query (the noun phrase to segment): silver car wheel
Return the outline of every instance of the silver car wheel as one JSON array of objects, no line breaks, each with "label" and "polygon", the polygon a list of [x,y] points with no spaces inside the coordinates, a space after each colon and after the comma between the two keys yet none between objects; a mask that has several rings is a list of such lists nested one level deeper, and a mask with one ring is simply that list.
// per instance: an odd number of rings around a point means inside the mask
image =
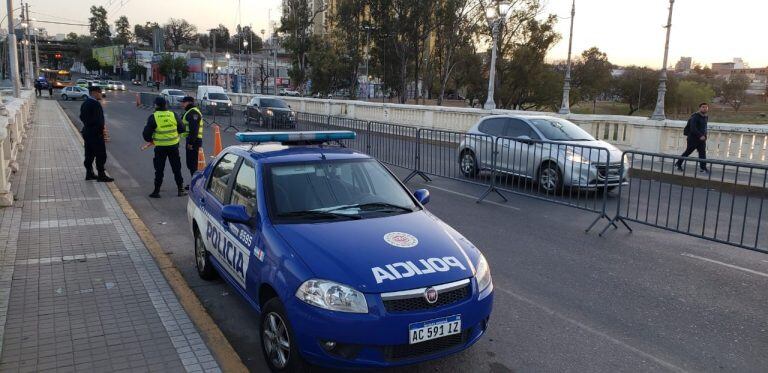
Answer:
[{"label": "silver car wheel", "polygon": [[461,170],[463,174],[468,175],[473,175],[475,171],[476,162],[474,156],[469,151],[462,156],[461,163]]},{"label": "silver car wheel", "polygon": [[290,355],[290,340],[288,334],[287,328],[282,318],[277,313],[271,312],[265,318],[265,325],[262,326],[264,337],[265,349],[272,364],[278,369],[282,369],[287,366]]},{"label": "silver car wheel", "polygon": [[554,168],[551,166],[545,166],[540,172],[539,183],[545,191],[550,192],[555,192],[560,182],[560,178],[559,173],[556,168]]}]

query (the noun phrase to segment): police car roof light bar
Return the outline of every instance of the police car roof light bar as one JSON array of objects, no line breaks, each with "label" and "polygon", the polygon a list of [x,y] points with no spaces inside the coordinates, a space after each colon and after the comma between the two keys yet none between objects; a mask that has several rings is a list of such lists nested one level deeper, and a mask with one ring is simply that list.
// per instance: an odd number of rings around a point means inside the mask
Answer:
[{"label": "police car roof light bar", "polygon": [[240,142],[257,143],[273,142],[288,143],[321,143],[330,141],[349,140],[354,140],[356,137],[356,133],[352,131],[299,131],[297,132],[239,132],[235,134],[235,138]]}]

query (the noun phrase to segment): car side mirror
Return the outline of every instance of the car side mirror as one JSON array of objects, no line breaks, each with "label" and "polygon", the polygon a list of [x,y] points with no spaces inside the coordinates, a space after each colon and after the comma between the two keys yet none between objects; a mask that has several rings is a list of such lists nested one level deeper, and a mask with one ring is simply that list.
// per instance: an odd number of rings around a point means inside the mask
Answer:
[{"label": "car side mirror", "polygon": [[241,205],[225,205],[222,210],[221,215],[224,222],[233,223],[247,224],[251,221],[251,217],[247,213],[245,206]]},{"label": "car side mirror", "polygon": [[532,138],[526,135],[522,135],[517,137],[516,138],[517,141],[527,144],[531,144],[533,143]]},{"label": "car side mirror", "polygon": [[425,205],[429,203],[430,199],[430,192],[426,189],[418,189],[413,192],[414,197],[423,205]]}]

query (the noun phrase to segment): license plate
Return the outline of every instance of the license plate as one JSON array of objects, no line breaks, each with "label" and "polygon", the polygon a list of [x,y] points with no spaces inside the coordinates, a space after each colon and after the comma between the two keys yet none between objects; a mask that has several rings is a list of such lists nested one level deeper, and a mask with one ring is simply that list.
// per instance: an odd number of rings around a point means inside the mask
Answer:
[{"label": "license plate", "polygon": [[414,344],[446,336],[457,334],[461,333],[461,323],[460,314],[447,317],[409,324],[409,343]]}]

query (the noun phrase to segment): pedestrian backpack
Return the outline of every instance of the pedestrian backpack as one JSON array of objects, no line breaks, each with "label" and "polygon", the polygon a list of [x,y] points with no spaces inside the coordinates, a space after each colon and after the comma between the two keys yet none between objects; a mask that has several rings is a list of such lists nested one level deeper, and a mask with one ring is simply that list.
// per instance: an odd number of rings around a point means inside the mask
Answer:
[{"label": "pedestrian backpack", "polygon": [[683,135],[688,136],[690,135],[690,132],[691,120],[689,119],[686,124],[686,125],[683,130]]}]

